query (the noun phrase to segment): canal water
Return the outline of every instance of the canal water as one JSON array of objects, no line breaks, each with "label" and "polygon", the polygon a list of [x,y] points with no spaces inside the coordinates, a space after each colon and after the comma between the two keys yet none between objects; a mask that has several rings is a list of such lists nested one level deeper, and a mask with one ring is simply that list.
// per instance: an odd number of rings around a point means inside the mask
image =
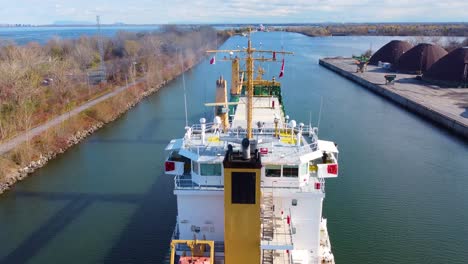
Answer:
[{"label": "canal water", "polygon": [[[466,263],[468,254],[468,146],[463,141],[413,114],[318,65],[318,58],[326,56],[348,56],[360,53],[371,47],[375,50],[391,39],[387,37],[336,37],[314,38],[292,33],[253,33],[253,44],[264,49],[285,49],[296,53],[285,58],[285,75],[282,79],[285,108],[293,120],[317,124],[321,100],[320,138],[338,142],[340,151],[340,178],[327,180],[324,214],[327,219],[333,250],[337,263]],[[165,146],[171,138],[183,136],[185,123],[182,79],[179,78],[139,104],[119,119],[103,128],[28,178],[0,197],[0,263],[163,263],[176,219],[176,202],[172,193],[173,183],[171,177],[162,175]],[[217,63],[211,66],[206,60],[185,74],[190,122],[196,122],[201,116],[212,117],[212,109],[203,107],[203,103],[214,101],[215,79],[221,74],[230,75],[230,64],[221,62],[219,56]],[[246,38],[232,37],[221,48],[246,47]],[[281,64],[263,65],[267,78],[278,75]]]}]

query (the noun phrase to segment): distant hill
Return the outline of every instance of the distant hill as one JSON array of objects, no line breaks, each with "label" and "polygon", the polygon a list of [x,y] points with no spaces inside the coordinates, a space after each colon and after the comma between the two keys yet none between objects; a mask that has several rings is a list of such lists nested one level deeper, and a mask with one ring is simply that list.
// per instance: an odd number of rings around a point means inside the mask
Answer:
[{"label": "distant hill", "polygon": [[74,25],[94,25],[95,23],[96,22],[84,21],[78,21],[68,20],[65,20],[61,21],[56,21],[52,24],[55,25],[59,26]]}]

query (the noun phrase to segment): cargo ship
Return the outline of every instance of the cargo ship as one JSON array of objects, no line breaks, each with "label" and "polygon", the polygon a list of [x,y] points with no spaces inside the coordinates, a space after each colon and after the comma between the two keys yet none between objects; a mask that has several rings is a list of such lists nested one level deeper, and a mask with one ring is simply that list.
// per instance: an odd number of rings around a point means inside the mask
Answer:
[{"label": "cargo ship", "polygon": [[[230,93],[227,82],[222,76],[216,82],[216,99],[214,103],[206,103],[206,107],[214,107],[214,117],[211,123],[201,117],[198,123],[186,127],[184,136],[170,141],[166,148],[167,158],[164,165],[165,174],[174,178],[174,194],[177,198],[177,218],[170,246],[170,263],[187,264],[267,264],[286,263],[290,264],[335,263],[327,228],[327,221],[322,215],[323,201],[325,197],[325,179],[338,177],[338,149],[334,142],[318,139],[318,128],[294,120],[286,114],[283,104],[280,82],[275,79],[263,80],[263,69],[255,64],[262,62],[283,63],[278,77],[282,77],[284,69],[284,58],[293,53],[284,51],[264,50],[253,48],[249,32],[247,48],[235,50],[209,50],[209,54],[225,54],[220,59],[232,63]],[[210,62],[215,64],[215,55]]]}]

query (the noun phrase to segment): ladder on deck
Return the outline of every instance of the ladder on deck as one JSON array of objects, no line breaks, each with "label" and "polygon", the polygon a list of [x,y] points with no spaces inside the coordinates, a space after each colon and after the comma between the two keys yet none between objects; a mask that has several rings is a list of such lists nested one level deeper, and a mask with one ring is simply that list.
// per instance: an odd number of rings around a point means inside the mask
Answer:
[{"label": "ladder on deck", "polygon": [[262,264],[273,264],[274,262],[274,251],[272,250],[263,250],[262,259]]},{"label": "ladder on deck", "polygon": [[262,198],[262,239],[265,240],[273,240],[274,230],[274,209],[273,196],[273,192],[264,192]]},{"label": "ladder on deck", "polygon": [[[262,199],[262,240],[266,240],[271,241],[274,237],[274,229],[275,223],[273,195],[273,191],[269,192],[263,192]],[[274,256],[274,250],[263,250],[262,259],[262,264],[273,264]]]}]

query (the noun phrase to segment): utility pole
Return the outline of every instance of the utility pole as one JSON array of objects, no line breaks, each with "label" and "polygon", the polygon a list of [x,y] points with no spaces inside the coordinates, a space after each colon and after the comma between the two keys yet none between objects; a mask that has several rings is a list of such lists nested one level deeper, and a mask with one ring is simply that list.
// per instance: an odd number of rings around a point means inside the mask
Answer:
[{"label": "utility pole", "polygon": [[104,50],[102,37],[101,32],[100,16],[98,15],[97,14],[96,18],[98,33],[98,46],[100,57],[100,68],[99,66],[100,82],[107,80],[106,79],[106,68],[104,60]]}]

